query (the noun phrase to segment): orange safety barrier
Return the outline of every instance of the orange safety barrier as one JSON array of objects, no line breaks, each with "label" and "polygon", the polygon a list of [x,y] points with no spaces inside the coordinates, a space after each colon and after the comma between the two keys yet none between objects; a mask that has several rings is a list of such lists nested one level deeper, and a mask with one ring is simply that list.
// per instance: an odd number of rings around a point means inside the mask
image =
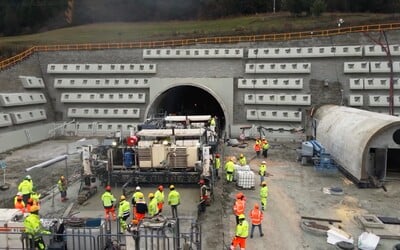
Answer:
[{"label": "orange safety barrier", "polygon": [[282,41],[303,39],[307,38],[340,35],[350,33],[369,32],[373,32],[389,30],[395,30],[400,29],[400,23],[391,23],[387,24],[378,24],[346,27],[322,30],[272,34],[235,36],[213,37],[194,38],[177,40],[153,41],[123,42],[119,43],[100,43],[78,44],[45,45],[38,45],[30,48],[12,57],[6,59],[0,62],[0,71],[15,64],[29,57],[35,52],[60,51],[90,50],[111,49],[128,49],[149,48],[153,48],[177,46],[183,46],[199,44],[222,44],[244,42]]}]

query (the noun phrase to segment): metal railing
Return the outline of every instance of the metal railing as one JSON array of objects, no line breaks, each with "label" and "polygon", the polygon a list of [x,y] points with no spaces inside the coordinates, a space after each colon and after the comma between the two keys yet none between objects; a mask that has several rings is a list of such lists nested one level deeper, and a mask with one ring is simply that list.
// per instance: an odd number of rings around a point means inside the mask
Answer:
[{"label": "metal railing", "polygon": [[395,30],[400,29],[400,23],[390,23],[386,24],[379,24],[355,26],[321,30],[284,33],[270,34],[252,35],[232,36],[212,37],[194,38],[174,40],[152,41],[125,42],[117,43],[98,43],[76,44],[44,45],[40,45],[34,46],[14,56],[0,62],[0,70],[3,70],[29,57],[35,52],[62,51],[91,50],[118,49],[131,49],[169,47],[194,45],[197,44],[226,44],[244,42],[254,42],[277,41],[295,40],[316,37],[324,37],[351,33],[368,32],[374,32],[388,30]]}]

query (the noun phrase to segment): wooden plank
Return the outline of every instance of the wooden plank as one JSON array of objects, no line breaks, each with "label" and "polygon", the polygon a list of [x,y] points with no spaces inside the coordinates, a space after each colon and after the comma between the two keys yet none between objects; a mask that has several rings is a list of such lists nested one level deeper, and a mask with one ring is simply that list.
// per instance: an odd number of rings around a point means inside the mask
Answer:
[{"label": "wooden plank", "polygon": [[331,219],[327,218],[311,217],[305,216],[301,216],[301,219],[311,220],[322,221],[334,222],[341,223],[342,221],[343,220]]}]

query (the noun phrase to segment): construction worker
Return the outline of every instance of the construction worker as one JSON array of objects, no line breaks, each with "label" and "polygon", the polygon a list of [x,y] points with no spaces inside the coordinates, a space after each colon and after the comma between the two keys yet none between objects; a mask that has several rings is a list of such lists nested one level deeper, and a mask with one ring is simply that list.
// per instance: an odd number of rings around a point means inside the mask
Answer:
[{"label": "construction worker", "polygon": [[217,179],[219,179],[219,171],[221,164],[220,155],[217,153],[215,156],[214,163],[215,171]]},{"label": "construction worker", "polygon": [[245,156],[242,154],[240,154],[239,159],[239,163],[242,167],[243,166],[247,165],[247,161]]},{"label": "construction worker", "polygon": [[173,218],[177,218],[178,217],[177,208],[180,204],[180,196],[179,192],[176,191],[174,185],[170,185],[169,187],[170,191],[168,195],[168,203],[171,207],[172,215]]},{"label": "construction worker", "polygon": [[262,210],[265,210],[266,209],[268,193],[268,189],[266,181],[263,181],[262,184],[262,186],[260,190],[260,195]]},{"label": "construction worker", "polygon": [[156,216],[159,212],[157,204],[157,199],[156,199],[154,194],[153,193],[149,193],[148,197],[149,199],[148,213],[150,217],[152,217]]},{"label": "construction worker", "polygon": [[206,210],[206,206],[210,204],[209,197],[209,188],[206,184],[205,180],[204,179],[200,179],[199,183],[200,185],[200,201],[199,208],[200,212],[205,212]]},{"label": "construction worker", "polygon": [[262,144],[262,153],[264,158],[267,158],[268,154],[268,150],[270,147],[269,143],[264,137],[262,140],[261,146]]},{"label": "construction worker", "polygon": [[264,176],[266,176],[266,171],[267,167],[266,165],[266,161],[262,161],[259,167],[259,172],[258,172],[260,176],[260,182],[261,184],[264,180]]},{"label": "construction worker", "polygon": [[38,206],[33,205],[31,208],[30,214],[25,218],[23,223],[25,228],[25,233],[28,235],[29,241],[30,246],[27,248],[31,249],[35,249],[38,248],[39,250],[43,250],[47,248],[43,240],[42,235],[43,234],[50,234],[50,232],[44,229],[42,223],[41,225],[39,214],[39,210]]},{"label": "construction worker", "polygon": [[15,209],[19,209],[22,213],[25,213],[26,209],[25,208],[25,204],[23,200],[23,197],[21,192],[18,192],[14,199],[14,207]]},{"label": "construction worker", "polygon": [[116,221],[116,215],[115,211],[114,202],[117,200],[111,192],[111,188],[110,186],[106,186],[105,191],[102,195],[101,198],[102,200],[105,213],[105,219],[108,220],[110,219],[110,213],[114,221],[115,219]]},{"label": "construction worker", "polygon": [[215,132],[216,124],[216,118],[215,120],[216,116],[215,118],[214,116],[210,118],[209,123],[210,129]]},{"label": "construction worker", "polygon": [[260,211],[258,203],[256,203],[255,205],[254,203],[254,208],[251,210],[249,215],[250,215],[252,225],[251,228],[250,238],[253,238],[254,231],[255,227],[257,227],[259,228],[259,232],[261,237],[264,235],[262,231],[262,227],[261,225],[263,218],[263,213],[264,212]]},{"label": "construction worker", "polygon": [[256,153],[256,157],[259,158],[261,150],[261,141],[258,139],[257,139],[254,145],[254,149]]},{"label": "construction worker", "polygon": [[120,199],[118,212],[118,216],[120,223],[121,232],[124,234],[128,227],[126,221],[130,215],[130,204],[127,200],[126,202],[126,198],[123,194],[122,196],[121,194]]},{"label": "construction worker", "polygon": [[141,193],[137,195],[137,198],[135,208],[136,212],[135,217],[137,223],[139,223],[145,216],[148,211],[148,206],[145,201],[143,193]]},{"label": "construction worker", "polygon": [[68,200],[67,195],[67,190],[68,186],[67,185],[67,181],[65,177],[64,176],[60,176],[60,177],[57,183],[58,190],[60,191],[61,198],[61,202],[66,202],[64,201]]},{"label": "construction worker", "polygon": [[245,212],[245,198],[243,194],[243,193],[240,192],[236,194],[236,200],[233,207],[233,210],[236,217],[236,224],[239,224],[239,215],[244,214]]},{"label": "construction worker", "polygon": [[227,182],[232,182],[233,180],[233,176],[235,168],[235,165],[233,161],[233,157],[232,159],[231,157],[225,165],[226,176]]},{"label": "construction worker", "polygon": [[162,185],[160,185],[154,195],[157,200],[157,205],[159,213],[163,212],[162,211],[165,198],[164,195],[164,191],[163,191],[164,189]]},{"label": "construction worker", "polygon": [[18,187],[18,191],[22,193],[23,197],[23,200],[25,204],[27,203],[29,198],[30,198],[32,191],[33,186],[32,183],[30,175],[27,175],[24,179],[19,185]]},{"label": "construction worker", "polygon": [[133,211],[133,217],[136,218],[136,203],[139,198],[139,196],[142,196],[144,200],[144,195],[141,191],[140,185],[139,187],[138,185],[135,189],[135,191],[132,196],[131,203],[132,201]]},{"label": "construction worker", "polygon": [[246,244],[246,240],[248,236],[249,225],[247,221],[245,220],[245,216],[244,214],[240,214],[239,217],[239,222],[236,227],[235,237],[233,238],[230,249],[233,250],[237,247],[235,246],[239,246],[241,250],[245,250]]}]

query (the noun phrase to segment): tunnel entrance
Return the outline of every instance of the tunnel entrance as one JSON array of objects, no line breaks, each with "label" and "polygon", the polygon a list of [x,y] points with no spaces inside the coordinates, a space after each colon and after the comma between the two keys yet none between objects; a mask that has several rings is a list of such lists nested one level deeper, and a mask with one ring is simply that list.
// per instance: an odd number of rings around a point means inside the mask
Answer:
[{"label": "tunnel entrance", "polygon": [[200,88],[193,86],[184,85],[184,86],[173,87],[160,94],[153,103],[148,112],[148,116],[173,115],[211,115],[217,117],[218,126],[223,129],[225,128],[225,116],[220,104],[218,102],[210,93]]}]

